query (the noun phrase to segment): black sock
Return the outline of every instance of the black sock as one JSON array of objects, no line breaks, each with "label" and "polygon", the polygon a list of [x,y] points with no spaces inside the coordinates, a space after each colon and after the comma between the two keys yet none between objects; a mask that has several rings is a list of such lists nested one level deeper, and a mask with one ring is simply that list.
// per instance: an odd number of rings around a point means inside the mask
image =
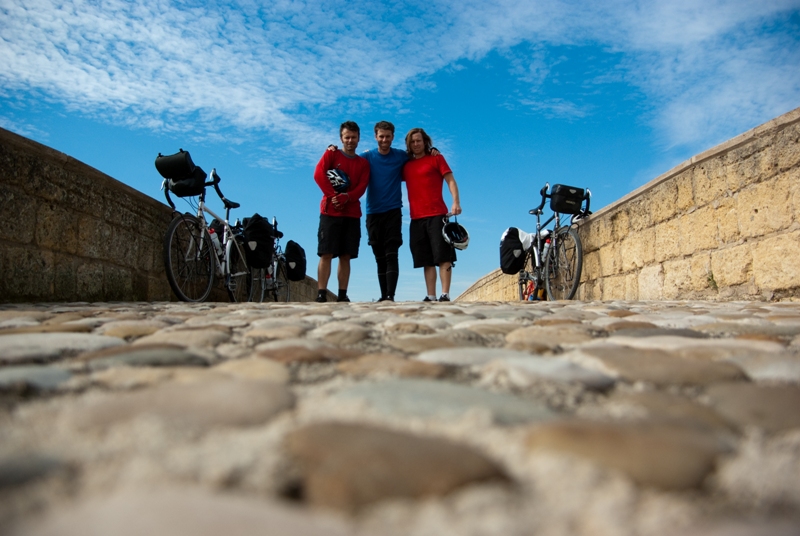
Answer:
[{"label": "black sock", "polygon": [[390,253],[386,255],[386,272],[385,276],[386,280],[386,292],[385,296],[392,298],[394,298],[398,281],[399,273],[399,268],[398,255]]},{"label": "black sock", "polygon": [[338,289],[338,293],[337,297],[338,299],[342,299],[347,297],[347,289],[340,289],[342,288]]},{"label": "black sock", "polygon": [[319,289],[318,292],[318,297],[327,297],[327,290],[325,289]]}]

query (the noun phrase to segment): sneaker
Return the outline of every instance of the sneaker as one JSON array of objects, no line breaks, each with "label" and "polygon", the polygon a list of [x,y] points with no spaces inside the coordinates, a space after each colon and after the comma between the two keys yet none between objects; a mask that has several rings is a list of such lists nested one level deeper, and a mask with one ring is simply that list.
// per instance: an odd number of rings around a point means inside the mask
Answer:
[{"label": "sneaker", "polygon": [[443,294],[439,297],[438,301],[441,302],[447,302],[451,301],[448,295],[444,294]]},{"label": "sneaker", "polygon": [[346,296],[342,297],[337,298],[337,302],[350,302],[350,299]]},{"label": "sneaker", "polygon": [[387,301],[393,302],[395,298],[391,297],[382,297],[378,299],[378,302],[382,302]]},{"label": "sneaker", "polygon": [[433,300],[427,296],[421,301],[426,302],[432,302],[435,300]]},{"label": "sneaker", "polygon": [[327,296],[323,295],[318,295],[315,301],[319,303],[327,302]]}]

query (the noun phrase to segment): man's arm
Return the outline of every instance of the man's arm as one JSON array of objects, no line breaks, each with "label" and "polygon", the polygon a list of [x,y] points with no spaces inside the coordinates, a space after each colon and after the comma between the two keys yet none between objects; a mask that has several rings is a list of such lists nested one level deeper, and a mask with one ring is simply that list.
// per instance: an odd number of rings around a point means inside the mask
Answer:
[{"label": "man's arm", "polygon": [[447,184],[451,194],[453,201],[450,211],[451,214],[457,215],[461,214],[462,211],[460,203],[460,199],[458,187],[456,181],[452,172],[448,173],[444,176],[444,180]]},{"label": "man's arm", "polygon": [[325,196],[329,198],[336,195],[336,193],[327,177],[327,172],[331,167],[331,161],[333,153],[329,153],[326,151],[316,166],[314,173],[314,180],[322,191]]}]

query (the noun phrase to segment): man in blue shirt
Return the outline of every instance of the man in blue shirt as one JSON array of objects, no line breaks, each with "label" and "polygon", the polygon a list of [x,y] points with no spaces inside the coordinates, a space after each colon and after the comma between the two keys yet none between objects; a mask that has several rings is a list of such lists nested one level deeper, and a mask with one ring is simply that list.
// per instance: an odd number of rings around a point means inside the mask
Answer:
[{"label": "man in blue shirt", "polygon": [[366,224],[369,242],[376,260],[381,296],[380,301],[393,301],[397,285],[399,273],[398,251],[403,242],[402,237],[402,191],[401,187],[403,166],[408,159],[407,151],[391,148],[395,130],[394,124],[382,120],[375,125],[374,130],[378,148],[360,154],[370,163],[370,181],[366,195]]}]

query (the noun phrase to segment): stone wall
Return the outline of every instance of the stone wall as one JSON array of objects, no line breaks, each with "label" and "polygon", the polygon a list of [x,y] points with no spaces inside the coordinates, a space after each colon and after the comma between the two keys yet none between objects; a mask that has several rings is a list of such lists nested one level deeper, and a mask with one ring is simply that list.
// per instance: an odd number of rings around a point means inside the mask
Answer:
[{"label": "stone wall", "polygon": [[[577,298],[582,300],[745,299],[776,299],[784,297],[800,297],[800,130],[800,112],[799,108],[692,158],[596,213],[578,228],[584,248],[584,266]],[[516,276],[506,276],[496,270],[475,283],[457,299],[464,301],[517,300]]]},{"label": "stone wall", "polygon": [[[117,301],[154,301],[175,299],[166,279],[162,260],[163,236],[173,215],[170,207],[64,154],[0,128],[0,220],[4,234],[0,247],[0,302]],[[316,296],[316,280],[309,278],[291,286],[292,301],[312,301]],[[211,299],[227,301],[227,296],[219,286]]]}]

